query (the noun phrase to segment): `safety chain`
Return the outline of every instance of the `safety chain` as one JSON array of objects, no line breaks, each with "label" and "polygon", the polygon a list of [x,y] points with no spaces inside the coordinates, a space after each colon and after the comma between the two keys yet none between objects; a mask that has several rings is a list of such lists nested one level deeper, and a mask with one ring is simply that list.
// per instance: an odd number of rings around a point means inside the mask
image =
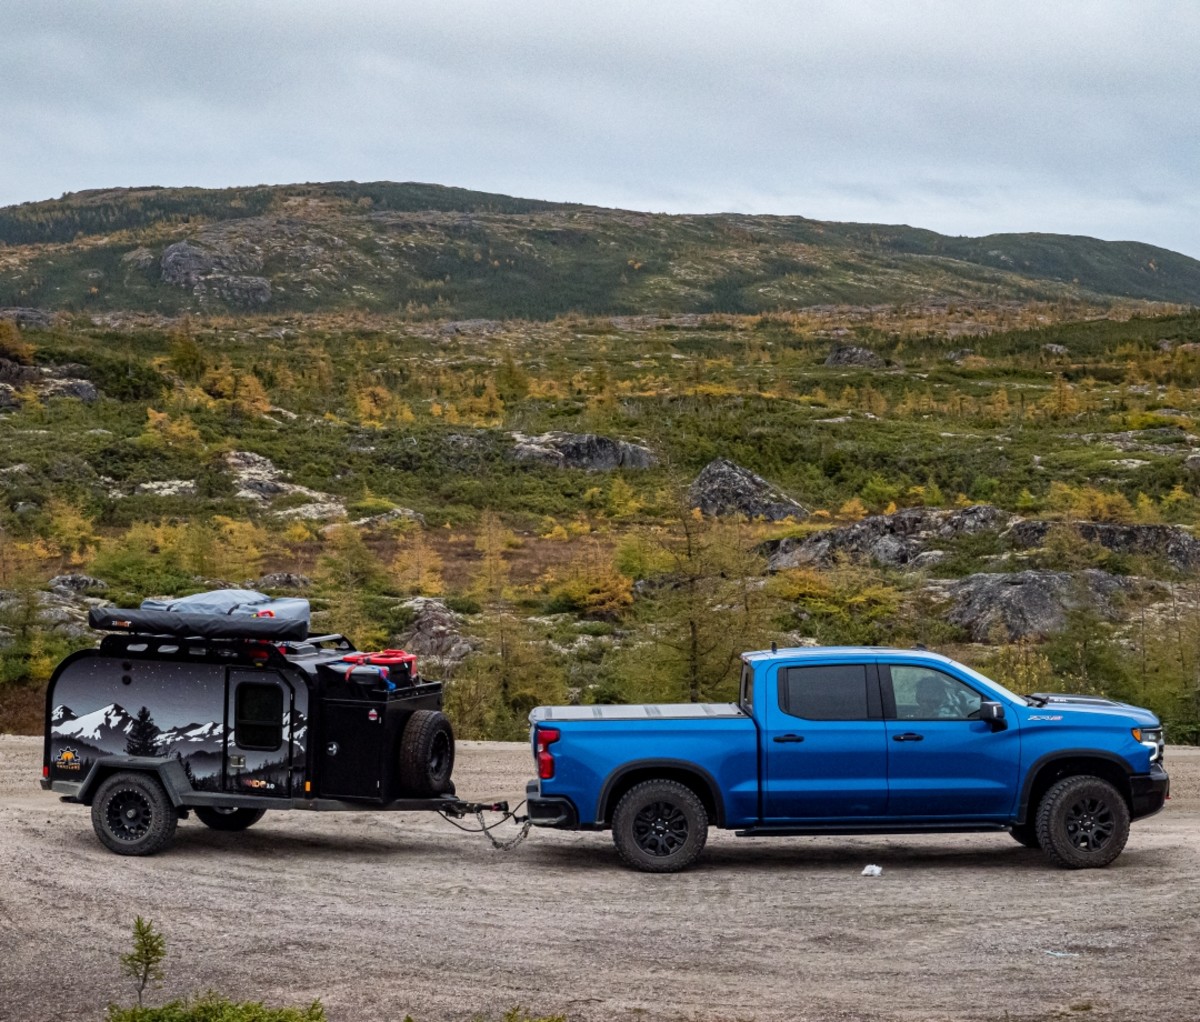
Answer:
[{"label": "safety chain", "polygon": [[[520,845],[528,835],[532,825],[531,819],[526,817],[518,833],[512,838],[505,840],[498,840],[492,833],[493,827],[486,826],[482,811],[477,811],[476,815],[482,829],[495,849],[501,851],[509,851]],[[512,819],[516,822],[517,818],[513,815]]]}]

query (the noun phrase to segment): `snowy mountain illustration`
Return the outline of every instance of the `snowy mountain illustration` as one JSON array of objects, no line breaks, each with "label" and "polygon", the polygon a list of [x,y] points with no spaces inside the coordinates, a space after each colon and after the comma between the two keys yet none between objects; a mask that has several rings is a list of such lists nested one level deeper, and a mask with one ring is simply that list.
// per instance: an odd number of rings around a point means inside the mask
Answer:
[{"label": "snowy mountain illustration", "polygon": [[159,745],[162,754],[182,753],[186,757],[195,751],[217,751],[223,746],[225,738],[225,728],[223,724],[214,721],[202,723],[192,723],[165,730],[159,735]]},{"label": "snowy mountain illustration", "polygon": [[112,703],[100,709],[78,717],[65,704],[55,708],[52,720],[51,732],[55,737],[75,739],[105,749],[123,747],[135,719],[120,704]]},{"label": "snowy mountain illustration", "polygon": [[76,716],[70,708],[62,704],[60,704],[53,709],[51,716],[51,724],[53,728],[76,719]]}]

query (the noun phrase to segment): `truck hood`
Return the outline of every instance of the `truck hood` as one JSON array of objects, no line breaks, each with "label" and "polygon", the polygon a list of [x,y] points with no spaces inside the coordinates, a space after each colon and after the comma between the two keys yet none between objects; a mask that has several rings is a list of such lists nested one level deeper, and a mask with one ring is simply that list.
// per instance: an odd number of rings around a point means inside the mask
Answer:
[{"label": "truck hood", "polygon": [[1028,697],[1042,705],[1030,705],[1030,714],[1048,713],[1059,710],[1082,711],[1093,714],[1118,716],[1132,721],[1133,726],[1158,727],[1160,723],[1157,717],[1147,709],[1102,696],[1074,694],[1036,693]]}]

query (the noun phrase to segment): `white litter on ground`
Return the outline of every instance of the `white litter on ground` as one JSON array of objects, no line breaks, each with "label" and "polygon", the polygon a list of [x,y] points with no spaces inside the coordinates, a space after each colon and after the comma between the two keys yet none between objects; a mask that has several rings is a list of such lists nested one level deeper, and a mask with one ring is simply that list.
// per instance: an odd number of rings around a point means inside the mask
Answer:
[{"label": "white litter on ground", "polygon": [[865,876],[876,877],[881,876],[883,871],[881,866],[876,865],[867,865],[863,870],[861,875]]}]

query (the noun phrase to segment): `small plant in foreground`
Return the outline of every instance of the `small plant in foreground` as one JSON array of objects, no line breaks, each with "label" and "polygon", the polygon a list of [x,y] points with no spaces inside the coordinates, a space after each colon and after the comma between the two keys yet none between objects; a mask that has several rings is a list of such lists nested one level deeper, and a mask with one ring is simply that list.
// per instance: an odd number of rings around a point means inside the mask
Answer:
[{"label": "small plant in foreground", "polygon": [[161,964],[166,956],[166,946],[165,937],[155,929],[154,924],[139,915],[135,918],[133,932],[133,947],[130,953],[120,956],[122,972],[133,980],[137,988],[138,1008],[142,1007],[145,988],[151,984],[160,985],[164,976]]}]

